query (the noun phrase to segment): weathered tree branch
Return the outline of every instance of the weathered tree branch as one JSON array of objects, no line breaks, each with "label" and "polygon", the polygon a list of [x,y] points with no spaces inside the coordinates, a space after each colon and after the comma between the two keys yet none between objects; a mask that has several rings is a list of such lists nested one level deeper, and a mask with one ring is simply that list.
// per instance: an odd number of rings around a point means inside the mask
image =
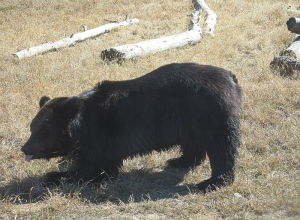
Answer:
[{"label": "weathered tree branch", "polygon": [[125,26],[133,24],[138,22],[140,20],[136,19],[132,19],[121,22],[112,23],[103,25],[96,28],[77,33],[65,38],[55,42],[51,42],[40,45],[22,50],[12,54],[16,56],[20,59],[47,52],[74,45],[79,42],[83,41],[87,39],[96,37],[113,29],[121,26]]},{"label": "weathered tree branch", "polygon": [[195,9],[197,10],[201,10],[201,9],[205,11],[206,13],[206,17],[205,22],[206,26],[204,30],[205,32],[209,34],[214,35],[214,31],[217,20],[217,16],[215,12],[209,8],[205,1],[203,0],[193,0]]},{"label": "weathered tree branch", "polygon": [[183,47],[189,44],[195,44],[199,42],[202,38],[203,33],[202,32],[199,23],[200,13],[201,9],[205,11],[207,15],[205,20],[206,28],[207,33],[214,34],[214,30],[216,22],[217,17],[215,13],[208,7],[204,0],[193,0],[195,10],[192,14],[191,25],[188,31],[175,35],[167,36],[155,39],[153,39],[133,44],[122,45],[104,50],[101,53],[101,59],[108,61],[117,60],[118,62],[136,57],[155,53],[169,49]]}]

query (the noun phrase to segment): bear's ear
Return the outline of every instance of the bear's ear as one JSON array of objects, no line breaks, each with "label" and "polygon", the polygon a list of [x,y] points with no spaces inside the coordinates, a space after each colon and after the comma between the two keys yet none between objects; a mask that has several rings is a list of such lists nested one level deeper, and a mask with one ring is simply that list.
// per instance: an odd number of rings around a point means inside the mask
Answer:
[{"label": "bear's ear", "polygon": [[39,104],[40,108],[43,107],[46,102],[50,100],[51,99],[47,96],[44,96],[40,98]]}]

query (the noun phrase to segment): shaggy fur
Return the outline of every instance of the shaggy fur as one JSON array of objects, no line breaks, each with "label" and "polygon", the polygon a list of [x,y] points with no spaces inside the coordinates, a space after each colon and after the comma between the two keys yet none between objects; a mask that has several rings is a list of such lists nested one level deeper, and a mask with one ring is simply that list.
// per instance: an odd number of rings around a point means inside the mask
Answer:
[{"label": "shaggy fur", "polygon": [[212,173],[210,178],[198,184],[198,188],[203,191],[212,190],[233,182],[237,152],[240,142],[240,125],[241,91],[236,78],[232,73],[221,68],[193,63],[165,65],[139,78],[125,81],[103,81],[90,90],[83,93],[78,96],[56,98],[51,100],[47,97],[42,97],[40,101],[41,109],[31,123],[31,136],[26,144],[22,147],[22,151],[27,155],[27,160],[60,156],[67,156],[72,158],[75,163],[69,171],[48,173],[47,182],[59,183],[60,178],[64,177],[71,181],[86,180],[100,181],[105,176],[115,177],[125,158],[148,153],[154,150],[159,151],[171,148],[176,145],[181,145],[182,156],[168,161],[168,166],[179,168],[190,168],[200,164],[207,155],[210,161]]}]

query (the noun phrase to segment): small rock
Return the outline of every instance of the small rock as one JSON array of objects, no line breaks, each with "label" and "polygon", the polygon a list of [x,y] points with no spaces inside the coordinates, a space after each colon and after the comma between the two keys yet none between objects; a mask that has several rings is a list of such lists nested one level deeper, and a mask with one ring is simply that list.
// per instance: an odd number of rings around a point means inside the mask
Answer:
[{"label": "small rock", "polygon": [[237,198],[242,198],[243,196],[239,193],[234,193],[234,196]]}]

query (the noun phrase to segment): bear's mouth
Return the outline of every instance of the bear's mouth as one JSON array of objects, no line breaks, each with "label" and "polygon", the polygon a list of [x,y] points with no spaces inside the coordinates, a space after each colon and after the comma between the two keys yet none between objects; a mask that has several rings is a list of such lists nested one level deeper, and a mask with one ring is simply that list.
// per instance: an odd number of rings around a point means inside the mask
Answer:
[{"label": "bear's mouth", "polygon": [[33,159],[33,155],[25,155],[24,157],[25,161],[29,162],[30,161]]},{"label": "bear's mouth", "polygon": [[30,162],[31,160],[38,159],[49,159],[55,157],[62,156],[59,152],[55,151],[56,152],[46,153],[46,152],[38,154],[31,155],[27,154],[25,154],[24,159],[25,161]]}]

